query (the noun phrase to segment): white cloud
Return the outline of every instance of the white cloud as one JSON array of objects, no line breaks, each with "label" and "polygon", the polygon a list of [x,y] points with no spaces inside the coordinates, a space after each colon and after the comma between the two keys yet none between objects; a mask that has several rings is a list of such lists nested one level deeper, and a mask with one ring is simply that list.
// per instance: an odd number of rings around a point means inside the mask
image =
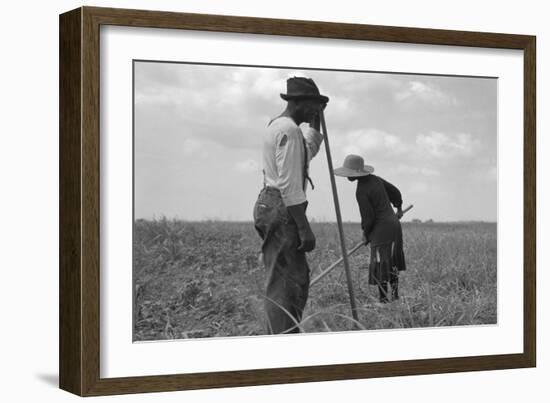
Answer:
[{"label": "white cloud", "polygon": [[[346,116],[349,112],[352,107],[349,98],[341,96],[335,95],[330,95],[329,102],[326,111],[326,115],[339,116]],[[327,120],[329,119],[327,116]]]},{"label": "white cloud", "polygon": [[383,152],[387,154],[401,154],[407,151],[409,148],[400,138],[392,134],[376,129],[368,129],[364,130],[358,130],[350,132],[337,142],[346,154],[358,154],[366,158],[373,155],[373,154]]},{"label": "white cloud", "polygon": [[409,174],[421,176],[433,177],[437,177],[441,176],[441,172],[436,169],[428,167],[417,166],[411,165],[399,164],[392,169],[392,172],[399,174]]},{"label": "white cloud", "polygon": [[420,148],[420,150],[434,157],[439,158],[469,157],[474,155],[480,147],[481,143],[478,139],[473,138],[472,134],[464,133],[460,133],[455,135],[451,135],[439,132],[432,132],[428,134],[421,134],[416,136],[416,143]]},{"label": "white cloud", "polygon": [[426,183],[422,182],[414,182],[409,185],[409,191],[411,191],[413,193],[417,193],[422,194],[428,191],[429,190],[429,186]]},{"label": "white cloud", "polygon": [[417,168],[417,172],[421,175],[428,176],[432,176],[432,177],[436,176],[440,176],[441,174],[438,170],[427,168]]},{"label": "white cloud", "polygon": [[262,99],[268,101],[277,101],[280,93],[286,92],[286,79],[295,76],[303,76],[308,75],[303,72],[297,71],[288,72],[284,70],[264,68],[265,69],[242,68],[234,71],[231,75],[231,82],[227,89],[229,94],[228,99],[232,100],[234,96],[245,97],[248,99]]},{"label": "white cloud", "polygon": [[429,85],[419,81],[409,81],[405,89],[398,91],[395,95],[395,100],[402,102],[419,100],[436,105],[443,105],[445,106],[458,104],[456,97],[445,93],[433,85]]}]

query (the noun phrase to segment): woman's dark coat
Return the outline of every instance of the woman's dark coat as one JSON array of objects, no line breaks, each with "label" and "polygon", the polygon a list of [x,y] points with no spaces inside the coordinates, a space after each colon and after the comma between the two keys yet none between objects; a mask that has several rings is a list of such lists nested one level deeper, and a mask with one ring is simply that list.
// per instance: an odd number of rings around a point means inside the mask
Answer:
[{"label": "woman's dark coat", "polygon": [[393,185],[378,176],[371,174],[358,179],[356,194],[361,216],[363,233],[373,246],[392,242],[401,232],[401,225],[391,205],[393,204],[396,208],[402,207],[402,200],[400,191]]},{"label": "woman's dark coat", "polygon": [[396,186],[373,174],[358,178],[357,183],[356,197],[358,202],[362,221],[362,229],[371,246],[371,260],[369,274],[369,283],[374,284],[389,281],[391,272],[396,269],[400,271],[406,269],[403,248],[403,240],[401,224],[392,206],[400,209],[402,205],[401,193]]}]

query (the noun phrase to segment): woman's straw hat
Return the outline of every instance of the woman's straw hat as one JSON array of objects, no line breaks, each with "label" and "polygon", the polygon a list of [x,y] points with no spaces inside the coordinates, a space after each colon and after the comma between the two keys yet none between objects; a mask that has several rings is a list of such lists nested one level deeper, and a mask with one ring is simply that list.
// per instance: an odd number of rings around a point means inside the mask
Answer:
[{"label": "woman's straw hat", "polygon": [[344,161],[343,166],[334,170],[334,175],[346,177],[359,177],[368,175],[374,172],[374,167],[364,164],[364,159],[360,156],[351,154],[347,156]]}]

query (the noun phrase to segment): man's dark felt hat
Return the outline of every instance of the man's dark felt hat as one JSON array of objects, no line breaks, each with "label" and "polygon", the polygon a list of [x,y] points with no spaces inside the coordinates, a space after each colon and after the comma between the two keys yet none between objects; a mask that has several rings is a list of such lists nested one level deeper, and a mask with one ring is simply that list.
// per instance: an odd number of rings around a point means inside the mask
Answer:
[{"label": "man's dark felt hat", "polygon": [[293,99],[317,99],[321,102],[326,103],[330,100],[328,97],[320,94],[318,87],[312,79],[304,77],[292,77],[287,80],[287,94],[280,94],[281,98],[287,101]]}]

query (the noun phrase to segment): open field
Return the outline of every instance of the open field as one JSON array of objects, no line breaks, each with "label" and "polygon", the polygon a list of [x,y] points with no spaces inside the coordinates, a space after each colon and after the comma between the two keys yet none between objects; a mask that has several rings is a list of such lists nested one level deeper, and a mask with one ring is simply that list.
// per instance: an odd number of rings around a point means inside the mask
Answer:
[{"label": "open field", "polygon": [[[189,222],[165,220],[152,221],[136,220],[134,234],[134,341],[179,338],[239,336],[264,334],[263,294],[264,272],[259,257],[260,240],[251,223],[213,222]],[[361,248],[350,260],[359,312],[360,327],[367,329],[495,324],[497,319],[497,244],[495,223],[403,223],[404,243],[407,267],[400,277],[400,300],[377,307],[377,288],[367,284],[369,248]],[[343,331],[353,328],[344,272],[341,266],[311,288],[302,324],[303,331],[310,332]],[[336,223],[312,223],[317,239],[317,248],[308,255],[312,278],[340,257]],[[347,223],[345,227],[348,249],[361,239],[359,224]]]}]

